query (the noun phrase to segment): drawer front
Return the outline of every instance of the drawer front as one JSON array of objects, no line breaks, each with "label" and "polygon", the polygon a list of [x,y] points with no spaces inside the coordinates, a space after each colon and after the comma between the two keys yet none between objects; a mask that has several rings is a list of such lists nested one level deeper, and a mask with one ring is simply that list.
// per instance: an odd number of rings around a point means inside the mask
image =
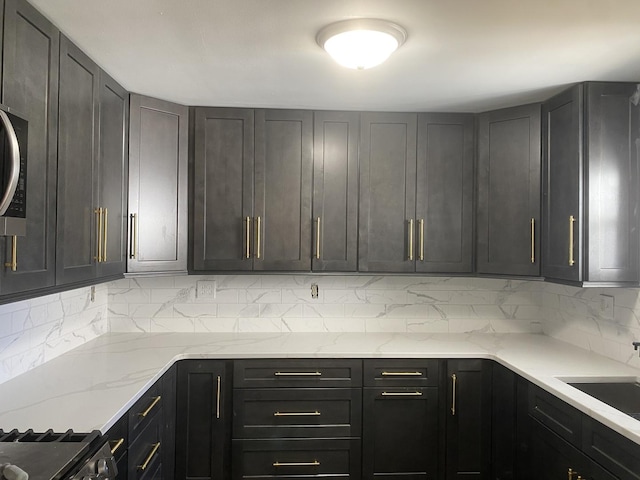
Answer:
[{"label": "drawer front", "polygon": [[118,463],[122,457],[125,456],[128,448],[128,416],[124,415],[107,433],[107,435],[112,454]]},{"label": "drawer front", "polygon": [[360,439],[327,439],[301,440],[233,440],[233,462],[232,479],[237,480],[248,478],[280,478],[295,479],[324,477],[360,480],[361,476],[360,466],[361,460]]},{"label": "drawer front", "polygon": [[322,389],[300,389],[280,388],[278,389],[239,389],[235,391],[233,400],[234,406],[233,438],[240,438],[329,437],[359,437],[361,430],[361,389],[342,389],[338,388]]},{"label": "drawer front", "polygon": [[156,415],[141,433],[135,441],[131,443],[128,453],[129,461],[129,480],[142,480],[146,478],[152,478],[153,472],[157,470],[158,466],[161,462],[162,450],[162,445],[161,443],[163,428],[160,415]]},{"label": "drawer front", "polygon": [[340,387],[344,388],[353,387],[360,387],[362,383],[362,360],[308,359],[288,359],[268,360],[239,360],[234,362],[234,388],[310,387],[315,388]]},{"label": "drawer front", "polygon": [[581,427],[581,412],[551,394],[530,383],[529,387],[528,410],[529,415],[534,418],[564,439],[579,448],[582,440]]},{"label": "drawer front", "polygon": [[363,369],[364,386],[369,387],[396,386],[437,386],[439,382],[439,374],[440,360],[434,359],[373,359],[371,360],[364,360]]},{"label": "drawer front", "polygon": [[129,442],[132,443],[136,438],[159,413],[162,408],[161,382],[157,382],[145,392],[141,398],[129,409],[128,417],[129,431]]},{"label": "drawer front", "polygon": [[628,480],[640,480],[640,445],[637,444],[598,422],[584,415],[583,420],[583,440],[582,447],[583,451],[600,464],[615,475],[616,478]]}]

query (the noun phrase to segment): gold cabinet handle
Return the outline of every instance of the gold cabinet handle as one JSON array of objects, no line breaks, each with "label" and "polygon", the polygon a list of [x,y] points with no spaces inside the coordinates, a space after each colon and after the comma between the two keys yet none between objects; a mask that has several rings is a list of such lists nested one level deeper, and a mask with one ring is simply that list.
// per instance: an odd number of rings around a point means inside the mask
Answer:
[{"label": "gold cabinet handle", "polygon": [[13,272],[17,271],[17,236],[13,235],[15,236],[12,236],[11,247],[11,259],[9,262],[5,262],[4,266],[8,268]]},{"label": "gold cabinet handle", "polygon": [[220,412],[221,392],[221,376],[217,376],[216,397],[216,418],[219,419],[220,417]]},{"label": "gold cabinet handle", "polygon": [[108,233],[107,235],[108,227],[108,209],[106,206],[103,210],[104,217],[103,234],[102,258],[102,262],[107,262],[107,249]]},{"label": "gold cabinet handle", "polygon": [[97,232],[96,233],[96,254],[94,258],[98,263],[102,262],[102,240],[103,232],[102,234],[103,226],[103,210],[101,207],[94,209],[94,214],[95,212],[97,218],[96,227]]},{"label": "gold cabinet handle", "polygon": [[419,233],[419,259],[420,261],[424,261],[424,219],[420,219],[419,222]]},{"label": "gold cabinet handle", "polygon": [[321,231],[320,233],[321,225],[321,221],[320,217],[317,217],[316,236],[316,259],[320,259],[320,245]]},{"label": "gold cabinet handle", "polygon": [[421,396],[424,394],[423,393],[419,391],[409,392],[389,392],[383,391],[380,396]]},{"label": "gold cabinet handle", "polygon": [[130,250],[129,259],[137,259],[137,251],[138,239],[137,226],[138,222],[137,219],[137,215],[137,213],[130,214]]},{"label": "gold cabinet handle", "polygon": [[261,218],[259,215],[256,219],[256,258],[259,259],[261,258]]},{"label": "gold cabinet handle", "polygon": [[422,376],[422,372],[392,372],[384,371],[380,373],[383,376]]},{"label": "gold cabinet handle", "polygon": [[124,438],[121,438],[117,440],[111,448],[111,453],[112,455],[116,453],[119,448],[123,445],[125,440]]},{"label": "gold cabinet handle", "polygon": [[137,469],[144,471],[148,466],[151,461],[158,450],[161,444],[162,443],[158,442],[154,444],[153,443],[153,447],[150,453],[147,457],[142,465],[138,465]]},{"label": "gold cabinet handle", "polygon": [[409,243],[408,252],[408,260],[413,260],[413,219],[409,219],[408,238],[408,245]]},{"label": "gold cabinet handle", "polygon": [[320,462],[316,460],[315,460],[311,462],[277,462],[277,461],[272,464],[275,467],[299,466],[319,466]]},{"label": "gold cabinet handle", "polygon": [[530,226],[531,248],[531,256],[530,260],[533,265],[535,262],[535,218],[531,218],[530,222]]},{"label": "gold cabinet handle", "polygon": [[274,412],[273,416],[278,417],[300,416],[319,416],[322,414],[318,411],[313,411],[315,412]]},{"label": "gold cabinet handle", "polygon": [[455,416],[456,412],[456,405],[457,377],[455,373],[451,375],[452,383],[452,399],[451,412],[452,416]]},{"label": "gold cabinet handle", "polygon": [[161,396],[156,396],[158,397],[154,397],[153,401],[145,411],[141,413],[138,413],[138,416],[145,418],[159,402],[161,400]]},{"label": "gold cabinet handle", "polygon": [[573,266],[575,264],[574,255],[574,230],[575,218],[572,214],[569,217],[569,260],[568,262],[569,266]]},{"label": "gold cabinet handle", "polygon": [[245,219],[245,226],[246,230],[245,239],[246,245],[245,254],[245,258],[248,259],[251,257],[250,246],[250,241],[251,219],[248,215]]},{"label": "gold cabinet handle", "polygon": [[321,376],[322,374],[323,373],[317,371],[313,372],[282,372],[278,371],[273,373],[276,376]]},{"label": "gold cabinet handle", "polygon": [[578,473],[571,468],[569,468],[568,471],[568,480],[573,480],[573,476],[577,474]]}]

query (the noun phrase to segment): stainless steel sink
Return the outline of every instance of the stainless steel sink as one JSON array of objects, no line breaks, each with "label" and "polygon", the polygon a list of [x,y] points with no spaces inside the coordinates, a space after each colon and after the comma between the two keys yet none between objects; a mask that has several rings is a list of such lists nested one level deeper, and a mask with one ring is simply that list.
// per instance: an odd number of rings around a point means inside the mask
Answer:
[{"label": "stainless steel sink", "polygon": [[606,377],[594,378],[584,377],[586,378],[563,379],[566,383],[591,396],[634,418],[640,420],[640,383],[637,378],[631,377]]}]

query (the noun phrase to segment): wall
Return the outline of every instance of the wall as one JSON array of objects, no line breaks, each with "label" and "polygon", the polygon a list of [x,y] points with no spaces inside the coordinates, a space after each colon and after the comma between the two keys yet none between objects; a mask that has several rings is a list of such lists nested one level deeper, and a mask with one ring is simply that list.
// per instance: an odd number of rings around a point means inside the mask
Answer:
[{"label": "wall", "polygon": [[94,301],[91,301],[91,289],[87,287],[41,297],[29,300],[0,305],[0,383],[27,371],[108,331],[107,307],[108,285],[96,285]]}]

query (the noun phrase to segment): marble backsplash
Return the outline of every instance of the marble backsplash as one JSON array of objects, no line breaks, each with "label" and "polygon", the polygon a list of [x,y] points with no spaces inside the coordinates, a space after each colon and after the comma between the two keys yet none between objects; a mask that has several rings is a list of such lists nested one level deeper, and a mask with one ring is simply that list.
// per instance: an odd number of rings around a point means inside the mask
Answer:
[{"label": "marble backsplash", "polygon": [[10,379],[60,355],[108,331],[107,305],[108,295],[108,285],[97,285],[92,300],[91,287],[87,287],[8,304],[0,305],[0,383]]}]

